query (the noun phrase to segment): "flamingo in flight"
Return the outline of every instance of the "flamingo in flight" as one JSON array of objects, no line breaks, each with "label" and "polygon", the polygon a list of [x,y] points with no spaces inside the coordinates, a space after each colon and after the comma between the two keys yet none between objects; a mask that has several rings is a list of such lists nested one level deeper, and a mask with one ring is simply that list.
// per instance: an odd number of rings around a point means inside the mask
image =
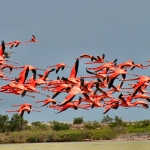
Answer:
[{"label": "flamingo in flight", "polygon": [[87,58],[90,58],[92,60],[90,61],[97,60],[93,55],[85,54],[84,54],[80,55],[81,56],[77,59]]},{"label": "flamingo in flight", "polygon": [[44,104],[40,107],[42,107],[49,104],[51,101],[52,104],[56,104],[57,101],[49,97],[50,98],[48,98],[45,100],[40,100],[34,101],[37,103],[44,102]]},{"label": "flamingo in flight", "polygon": [[107,105],[107,106],[104,111],[103,114],[105,114],[111,109],[117,109],[119,105],[119,102],[114,102],[114,103]]},{"label": "flamingo in flight", "polygon": [[[35,42],[39,42],[38,41],[35,37],[36,36],[32,35],[31,40],[29,40],[23,43]],[[42,43],[41,40],[40,43]]]},{"label": "flamingo in flight", "polygon": [[119,96],[119,97],[122,101],[124,105],[122,106],[129,107],[136,107],[138,105],[142,105],[142,107],[147,108],[148,108],[148,104],[147,103],[140,100],[134,101],[136,102],[131,102],[133,98],[130,94],[126,99],[126,102],[124,98],[123,99],[124,95],[123,97],[122,92]]},{"label": "flamingo in flight", "polygon": [[60,106],[62,106],[59,112],[55,113],[57,114],[68,109],[68,108],[72,108],[76,110],[78,109],[78,105],[81,103],[81,99],[82,99],[80,96],[78,101],[67,102],[69,103],[67,103]]},{"label": "flamingo in flight", "polygon": [[29,107],[31,106],[24,106],[22,107],[21,107],[17,110],[8,110],[5,112],[19,112],[21,119],[23,116],[25,111],[29,112],[28,113],[28,115],[31,111],[38,112],[42,112],[39,110],[33,110]]},{"label": "flamingo in flight", "polygon": [[118,68],[133,68],[131,67],[135,66],[133,61],[131,60],[129,60],[127,61],[117,65]]},{"label": "flamingo in flight", "polygon": [[12,65],[6,64],[2,65],[2,67],[0,69],[1,70],[6,69],[4,68],[9,68],[10,72],[12,72],[12,69],[17,69],[17,67]]},{"label": "flamingo in flight", "polygon": [[148,76],[139,76],[138,78],[128,79],[124,79],[121,81],[126,81],[139,80],[139,82],[135,85],[134,90],[132,94],[132,97],[134,97],[138,91],[140,88],[141,90],[141,88],[146,82],[150,82],[150,77]]},{"label": "flamingo in flight", "polygon": [[40,108],[37,106],[35,106],[29,103],[24,103],[22,104],[13,104],[12,107],[18,107],[16,106],[24,107],[29,106],[30,108],[33,107]]},{"label": "flamingo in flight", "polygon": [[71,70],[69,77],[67,78],[62,77],[62,81],[63,80],[69,84],[69,83],[72,84],[79,84],[77,83],[81,80],[78,78],[76,78],[76,76],[78,72],[79,63],[79,59],[77,57],[76,61]]},{"label": "flamingo in flight", "polygon": [[140,64],[134,64],[132,68],[130,69],[132,70],[137,67],[138,68],[147,69],[150,65],[144,66],[143,65],[139,63]]},{"label": "flamingo in flight", "polygon": [[91,67],[86,68],[89,70],[94,70],[96,72],[100,71],[104,69],[107,69],[108,72],[109,68],[115,67],[113,63],[111,62],[107,62],[109,63],[104,63],[103,65],[96,67],[91,68],[93,67],[89,68]]},{"label": "flamingo in flight", "polygon": [[30,70],[31,70],[34,76],[35,79],[36,77],[36,70],[40,70],[44,71],[46,70],[35,67],[31,65],[26,65],[22,66],[19,66],[15,68],[18,69],[28,67],[29,69]]},{"label": "flamingo in flight", "polygon": [[6,46],[9,45],[11,50],[14,46],[17,47],[19,45],[24,44],[20,41],[16,40],[12,42],[9,42],[5,43]]},{"label": "flamingo in flight", "polygon": [[119,69],[115,70],[114,73],[112,73],[109,77],[108,89],[109,88],[111,88],[115,79],[121,74],[123,78],[124,80],[126,76],[126,74],[137,76],[139,75],[136,74],[130,74],[127,72],[128,71],[122,68]]},{"label": "flamingo in flight", "polygon": [[83,64],[91,64],[100,63],[104,63],[105,62],[104,57],[105,59],[105,54],[102,54],[102,56],[97,56],[96,60],[92,62],[87,62]]},{"label": "flamingo in flight", "polygon": [[102,70],[102,72],[92,72],[88,70],[87,69],[86,67],[86,72],[90,74],[94,74],[91,76],[81,76],[84,78],[100,78],[104,81],[107,77],[107,75],[105,75],[110,73],[107,73],[107,69]]},{"label": "flamingo in flight", "polygon": [[56,69],[55,68],[51,69],[45,70],[44,75],[38,74],[39,76],[39,78],[35,80],[35,81],[37,85],[46,84],[47,83],[46,80],[49,80],[47,78],[49,74],[50,73],[54,71]]},{"label": "flamingo in flight", "polygon": [[60,67],[63,71],[65,67],[68,67],[73,68],[64,63],[60,63],[58,64],[57,64],[53,66],[47,66],[51,68],[52,67],[56,67],[56,75],[60,69]]},{"label": "flamingo in flight", "polygon": [[[139,93],[138,95],[138,93],[132,98],[135,99],[139,98],[147,100],[149,103],[150,101],[150,96],[147,96],[149,95]],[[121,97],[128,97],[128,95],[124,95]]]},{"label": "flamingo in flight", "polygon": [[35,88],[37,84],[36,84],[34,76],[32,76],[29,80],[29,82],[25,83],[24,87],[26,88],[26,92],[33,92],[41,94],[45,96],[49,97],[49,95],[44,94],[40,92],[37,90],[35,89],[37,88]]}]

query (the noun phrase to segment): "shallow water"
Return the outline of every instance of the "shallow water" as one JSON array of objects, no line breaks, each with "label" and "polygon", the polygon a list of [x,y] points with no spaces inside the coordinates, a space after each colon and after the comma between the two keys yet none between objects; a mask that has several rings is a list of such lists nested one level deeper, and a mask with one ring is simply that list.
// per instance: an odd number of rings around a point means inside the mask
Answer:
[{"label": "shallow water", "polygon": [[75,142],[51,143],[34,143],[16,144],[0,144],[0,149],[3,150],[47,150],[51,149],[56,150],[62,149],[60,150],[150,150],[150,141],[146,140],[148,141],[106,141],[88,142]]}]

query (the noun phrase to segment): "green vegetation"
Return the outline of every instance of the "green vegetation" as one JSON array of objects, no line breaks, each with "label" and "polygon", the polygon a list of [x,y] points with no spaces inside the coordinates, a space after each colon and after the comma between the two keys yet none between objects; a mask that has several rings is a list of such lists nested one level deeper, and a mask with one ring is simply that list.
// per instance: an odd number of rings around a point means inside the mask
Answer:
[{"label": "green vegetation", "polygon": [[53,126],[52,124],[52,129],[57,131],[64,130],[69,130],[71,125],[66,123],[62,123],[55,121],[52,122]]},{"label": "green vegetation", "polygon": [[85,121],[83,121],[83,117],[77,117],[79,118],[75,118],[74,117],[73,124],[81,124]]},{"label": "green vegetation", "polygon": [[15,114],[9,119],[8,115],[0,115],[0,143],[18,143],[49,142],[61,142],[74,141],[95,140],[107,140],[114,139],[120,136],[125,136],[131,134],[135,136],[136,134],[139,136],[143,136],[150,137],[150,120],[144,120],[133,122],[125,122],[120,118],[117,116],[114,117],[114,119],[109,117],[108,115],[103,117],[102,121],[101,122],[95,121],[89,121],[85,122],[82,117],[74,118],[73,123],[63,123],[56,121],[52,121],[46,124],[46,123],[41,122],[37,121],[30,124],[29,124],[27,120],[24,120],[24,118],[20,118],[19,114]]}]

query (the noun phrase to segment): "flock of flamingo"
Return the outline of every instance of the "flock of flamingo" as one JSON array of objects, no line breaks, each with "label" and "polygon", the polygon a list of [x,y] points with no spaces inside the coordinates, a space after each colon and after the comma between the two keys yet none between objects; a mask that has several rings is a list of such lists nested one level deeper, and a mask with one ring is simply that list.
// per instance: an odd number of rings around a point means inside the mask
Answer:
[{"label": "flock of flamingo", "polygon": [[[6,52],[4,48],[8,47],[11,49],[20,45],[25,44],[32,42],[39,42],[33,34],[32,39],[24,42],[16,41],[10,42],[6,42],[2,41],[0,48],[0,78],[9,82],[7,84],[0,87],[0,92],[24,96],[28,96],[34,98],[36,97],[27,93],[38,93],[43,95],[47,98],[43,100],[36,100],[35,103],[43,103],[40,107],[46,106],[49,108],[57,110],[59,114],[60,113],[68,109],[68,108],[89,110],[91,108],[96,108],[100,107],[104,108],[104,114],[108,112],[111,109],[116,109],[119,107],[131,108],[132,107],[148,108],[149,106],[148,102],[150,102],[150,96],[148,96],[149,92],[146,91],[147,86],[149,86],[150,76],[141,76],[137,74],[130,74],[127,70],[132,70],[137,67],[143,69],[147,69],[150,65],[150,64],[144,65],[135,63],[131,60],[121,63],[117,64],[117,59],[110,61],[105,61],[105,54],[96,57],[88,54],[83,54],[77,58],[76,57],[75,63],[71,67],[64,63],[59,63],[55,65],[51,66],[47,66],[48,68],[47,70],[35,67],[31,65],[17,66],[12,65],[12,63],[18,64],[10,61],[8,59],[13,52],[10,51]],[[5,112],[19,112],[20,116],[22,117],[25,111],[29,114],[31,111],[40,112],[42,111],[38,110],[33,110],[32,107],[39,107],[29,103],[25,103],[21,104],[17,104],[11,105],[15,107],[20,107],[16,110],[8,110]],[[90,61],[84,64],[90,65],[97,64],[97,67],[86,67],[87,76],[77,76],[79,65],[79,59],[89,59]],[[58,77],[54,80],[48,79],[49,74],[53,72],[55,76],[59,71],[63,71],[65,67],[70,68],[70,73],[68,77]],[[21,71],[16,78],[6,76],[6,74],[13,71],[15,69],[20,69]],[[66,93],[66,97],[64,98],[62,102],[58,102],[55,98],[62,93]],[[123,87],[123,83],[127,81],[133,81],[135,80],[138,82],[128,83],[129,87]],[[52,96],[44,94],[41,91],[48,91],[52,93]],[[138,76],[136,78],[132,78],[126,79],[126,75]],[[44,74],[37,74],[37,70],[42,70]],[[28,77],[30,70],[34,74],[30,77]],[[119,93],[117,99],[113,95],[117,92]],[[78,99],[74,100],[74,97],[78,94],[80,95]],[[119,85],[113,85],[115,84],[114,80],[118,80]],[[149,59],[146,63],[150,63]],[[40,87],[40,92],[38,89]],[[130,91],[126,90],[130,89]]]}]

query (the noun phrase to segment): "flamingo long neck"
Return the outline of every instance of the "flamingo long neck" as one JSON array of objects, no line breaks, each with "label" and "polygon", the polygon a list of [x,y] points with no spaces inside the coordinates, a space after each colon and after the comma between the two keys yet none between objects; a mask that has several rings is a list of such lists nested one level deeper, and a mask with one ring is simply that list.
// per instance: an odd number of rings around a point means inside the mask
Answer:
[{"label": "flamingo long neck", "polygon": [[9,110],[6,112],[19,112],[19,110]]},{"label": "flamingo long neck", "polygon": [[42,112],[39,110],[40,111],[37,110],[30,110],[36,112]]},{"label": "flamingo long neck", "polygon": [[123,81],[128,81],[139,80],[139,76],[138,78],[127,79],[123,79]]},{"label": "flamingo long neck", "polygon": [[96,78],[98,76],[95,75],[93,76],[81,76],[84,78]]}]

